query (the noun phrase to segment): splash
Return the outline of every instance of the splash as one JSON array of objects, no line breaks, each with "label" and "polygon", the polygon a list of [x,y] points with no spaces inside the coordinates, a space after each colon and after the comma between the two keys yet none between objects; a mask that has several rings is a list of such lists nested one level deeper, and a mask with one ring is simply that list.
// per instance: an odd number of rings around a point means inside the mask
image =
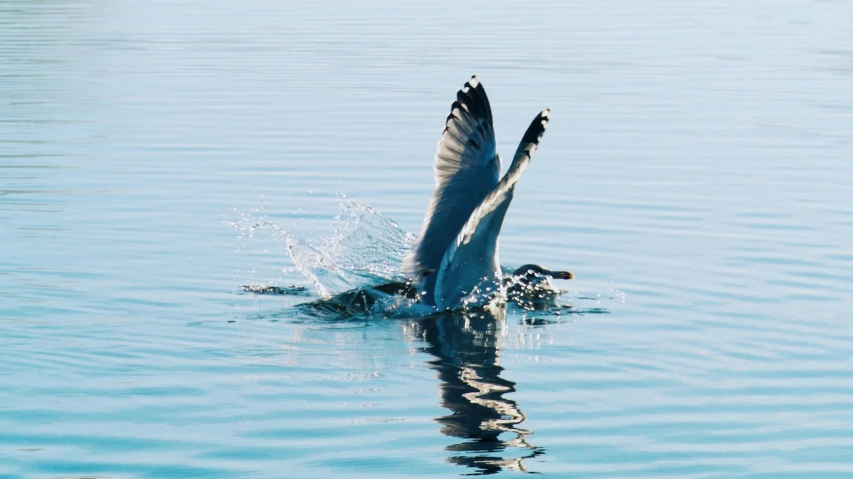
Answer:
[{"label": "splash", "polygon": [[383,282],[403,280],[399,273],[403,257],[415,238],[369,205],[348,201],[341,204],[341,210],[333,219],[331,226],[334,232],[330,237],[307,238],[298,236],[297,230],[288,231],[265,215],[258,217],[250,213],[241,212],[241,218],[230,223],[232,227],[240,232],[241,236],[250,239],[263,233],[285,243],[287,253],[293,264],[293,269],[304,277],[314,288],[321,298],[327,298],[346,291]]}]

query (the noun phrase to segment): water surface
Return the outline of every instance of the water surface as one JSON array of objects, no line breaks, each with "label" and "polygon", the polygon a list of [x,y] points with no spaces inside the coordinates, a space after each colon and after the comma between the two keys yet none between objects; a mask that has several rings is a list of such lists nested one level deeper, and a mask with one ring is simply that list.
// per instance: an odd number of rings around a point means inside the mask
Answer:
[{"label": "water surface", "polygon": [[[552,477],[847,477],[853,473],[853,326],[853,166],[853,95],[853,6],[845,2],[735,1],[576,2],[563,5],[467,2],[289,4],[255,1],[6,1],[0,5],[0,477],[451,477],[468,474],[537,472]],[[319,295],[290,258],[284,231],[315,244],[341,235],[341,203],[368,204],[404,232],[417,233],[432,185],[432,157],[454,92],[475,72],[491,96],[500,150],[508,157],[534,114],[549,105],[554,119],[512,202],[501,239],[502,264],[537,262],[577,274],[563,300],[582,310],[600,308],[609,314],[552,314],[511,308],[493,317],[397,318],[366,316],[343,321],[317,317],[295,306]],[[305,285],[304,295],[268,296],[243,293],[242,284]]]}]

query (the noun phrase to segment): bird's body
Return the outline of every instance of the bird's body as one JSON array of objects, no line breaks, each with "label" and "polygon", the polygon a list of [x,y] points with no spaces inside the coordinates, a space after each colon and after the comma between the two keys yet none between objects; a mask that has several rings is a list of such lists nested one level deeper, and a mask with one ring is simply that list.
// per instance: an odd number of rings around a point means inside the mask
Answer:
[{"label": "bird's body", "polygon": [[[435,313],[433,309],[414,304],[419,298],[419,290],[410,282],[390,281],[385,283],[357,288],[305,304],[313,311],[339,317],[349,317],[367,314],[382,314],[388,309],[398,310],[405,306],[413,308],[409,312],[417,315]],[[551,279],[573,279],[573,273],[566,271],[552,271],[536,264],[528,264],[515,269],[512,273],[501,277],[500,285],[506,292],[506,299],[525,309],[548,309],[556,305],[556,299],[563,291],[552,284]],[[266,294],[295,294],[291,292],[283,292],[288,288],[269,288],[255,287],[252,292]]]},{"label": "bird's body", "polygon": [[483,305],[495,297],[505,295],[505,287],[498,257],[498,237],[518,180],[528,165],[543,135],[550,117],[548,108],[539,113],[527,129],[504,176],[499,179],[501,160],[497,152],[491,109],[484,88],[475,76],[459,92],[448,116],[435,159],[436,186],[427,209],[421,234],[406,256],[401,271],[417,287],[422,301],[441,310]]}]

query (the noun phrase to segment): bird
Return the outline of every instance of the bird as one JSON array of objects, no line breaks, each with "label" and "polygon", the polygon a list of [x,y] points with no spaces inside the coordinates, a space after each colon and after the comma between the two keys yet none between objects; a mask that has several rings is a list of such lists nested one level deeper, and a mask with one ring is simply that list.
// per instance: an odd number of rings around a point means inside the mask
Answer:
[{"label": "bird", "polygon": [[568,271],[553,271],[537,264],[527,264],[517,268],[508,276],[504,278],[507,299],[514,302],[521,307],[528,310],[547,309],[556,304],[557,297],[565,291],[555,286],[550,280],[555,279],[562,279],[569,280],[574,278],[574,274]]},{"label": "bird", "polygon": [[[482,84],[474,74],[458,92],[447,117],[434,161],[435,188],[430,198],[420,234],[403,259],[400,271],[417,290],[420,301],[441,310],[483,306],[490,303],[494,297],[506,297],[506,285],[499,261],[498,238],[508,208],[513,198],[516,185],[538,147],[551,117],[550,108],[544,109],[533,119],[522,138],[506,173],[500,178],[501,158],[497,151],[491,106]],[[536,265],[524,265],[532,267],[519,273],[524,276],[529,269],[544,274],[551,271]],[[574,275],[564,271],[563,278],[568,279]]]}]

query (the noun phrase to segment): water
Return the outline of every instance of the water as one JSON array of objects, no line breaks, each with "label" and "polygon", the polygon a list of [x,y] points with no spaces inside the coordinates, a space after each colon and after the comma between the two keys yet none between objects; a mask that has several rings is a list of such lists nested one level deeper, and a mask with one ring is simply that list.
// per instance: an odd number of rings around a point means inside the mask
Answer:
[{"label": "water", "polygon": [[[0,7],[0,477],[451,477],[466,474],[537,472],[552,477],[847,477],[853,473],[853,326],[853,166],[853,95],[853,6],[845,2],[589,2],[528,6],[506,2],[338,3],[70,1],[4,1]],[[535,262],[576,273],[564,298],[582,310],[603,309],[609,314],[557,314],[509,309],[493,317],[424,319],[363,316],[343,321],[321,317],[295,305],[318,298],[317,287],[290,258],[286,232],[346,267],[344,276],[308,264],[333,289],[389,272],[396,250],[379,248],[379,267],[321,246],[351,223],[340,204],[370,204],[382,220],[364,230],[418,232],[432,183],[431,158],[454,92],[475,72],[491,97],[500,148],[506,158],[534,114],[550,105],[554,119],[513,200],[501,238],[501,261],[509,265]],[[245,285],[306,286],[300,295],[254,295],[240,290]],[[271,225],[251,232],[239,228],[257,222]]]}]

